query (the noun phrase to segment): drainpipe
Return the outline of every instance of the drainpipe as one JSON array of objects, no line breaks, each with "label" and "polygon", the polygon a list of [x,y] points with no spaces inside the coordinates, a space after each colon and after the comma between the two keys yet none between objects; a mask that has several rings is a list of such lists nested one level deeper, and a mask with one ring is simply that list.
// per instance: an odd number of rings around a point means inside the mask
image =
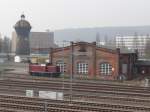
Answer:
[{"label": "drainpipe", "polygon": [[116,78],[120,76],[120,48],[115,49],[117,50],[118,58],[118,64],[117,62],[118,67],[116,68],[118,68],[117,71],[118,71],[117,76]]}]

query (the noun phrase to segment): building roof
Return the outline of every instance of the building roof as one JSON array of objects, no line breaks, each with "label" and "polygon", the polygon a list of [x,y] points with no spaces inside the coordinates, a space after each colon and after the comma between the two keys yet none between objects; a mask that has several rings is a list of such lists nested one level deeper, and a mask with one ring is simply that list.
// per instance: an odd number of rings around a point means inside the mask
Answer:
[{"label": "building roof", "polygon": [[148,60],[138,60],[136,63],[137,66],[150,66],[150,61]]},{"label": "building roof", "polygon": [[[102,45],[98,46],[98,45],[95,47],[100,50],[104,50],[112,53],[117,53],[118,52],[118,48],[121,54],[132,54],[137,52],[125,49],[121,49],[119,48],[111,47]],[[92,46],[96,45],[96,42],[91,43],[87,42],[78,42],[74,43],[74,46],[84,44],[91,46]],[[62,50],[62,48],[57,48],[53,51],[57,51]],[[65,48],[64,46],[64,49],[67,48],[71,47],[70,46],[66,46]]]},{"label": "building roof", "polygon": [[119,49],[121,54],[132,54],[137,52],[135,51],[121,48],[111,47],[103,45],[101,45],[97,47],[102,48],[103,48],[111,50],[115,50]]},{"label": "building roof", "polygon": [[120,53],[123,54],[132,54],[136,53],[136,51],[125,49],[120,49]]},{"label": "building roof", "polygon": [[21,15],[21,20],[20,20],[16,23],[14,27],[17,28],[27,28],[31,29],[31,27],[30,23],[26,20],[25,21],[25,16],[23,15]]}]

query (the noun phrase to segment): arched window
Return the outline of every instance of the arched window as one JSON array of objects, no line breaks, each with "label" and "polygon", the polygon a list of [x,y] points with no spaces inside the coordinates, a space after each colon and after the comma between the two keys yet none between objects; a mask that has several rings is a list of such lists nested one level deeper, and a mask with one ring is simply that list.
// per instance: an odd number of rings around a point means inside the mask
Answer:
[{"label": "arched window", "polygon": [[56,65],[60,67],[60,72],[66,72],[66,64],[61,60],[60,60],[56,62]]},{"label": "arched window", "polygon": [[101,63],[100,66],[100,74],[107,75],[111,75],[112,73],[112,65],[108,63]]},{"label": "arched window", "polygon": [[88,63],[82,62],[78,62],[77,65],[77,73],[80,74],[88,74]]}]

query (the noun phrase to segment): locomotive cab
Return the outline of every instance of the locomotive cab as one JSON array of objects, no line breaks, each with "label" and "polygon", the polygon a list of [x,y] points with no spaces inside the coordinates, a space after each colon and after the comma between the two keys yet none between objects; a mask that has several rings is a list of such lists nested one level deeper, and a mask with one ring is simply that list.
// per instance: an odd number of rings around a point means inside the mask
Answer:
[{"label": "locomotive cab", "polygon": [[34,61],[34,63],[32,63],[32,60],[29,64],[29,72],[31,76],[35,76],[48,77],[59,77],[61,73],[60,72],[60,67],[58,66],[52,65],[51,63],[47,63],[41,64],[43,63],[38,63],[38,61]]}]

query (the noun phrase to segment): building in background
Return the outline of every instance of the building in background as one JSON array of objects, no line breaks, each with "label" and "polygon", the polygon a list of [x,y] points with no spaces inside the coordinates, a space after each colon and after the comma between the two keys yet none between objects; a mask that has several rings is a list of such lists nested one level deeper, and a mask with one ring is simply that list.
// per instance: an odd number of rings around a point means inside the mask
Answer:
[{"label": "building in background", "polygon": [[30,50],[31,54],[49,54],[51,48],[55,48],[57,47],[55,43],[54,42],[54,32],[49,32],[49,31],[47,32],[31,32],[30,35]]},{"label": "building in background", "polygon": [[117,48],[121,48],[128,49],[134,51],[136,48],[138,51],[139,57],[142,58],[143,58],[147,55],[145,51],[146,51],[147,46],[145,45],[150,45],[150,36],[149,35],[143,36],[133,35],[135,36],[117,36],[116,39],[116,46]]},{"label": "building in background", "polygon": [[25,15],[21,15],[21,20],[20,20],[15,24],[14,28],[15,30],[17,35],[16,36],[16,49],[15,53],[18,55],[29,55],[30,53],[29,37],[29,36],[31,28],[31,26],[29,22],[25,20]]},{"label": "building in background", "polygon": [[[32,54],[48,54],[51,48],[56,48],[57,46],[54,42],[54,33],[52,32],[30,32],[29,36],[30,52]],[[13,32],[12,35],[12,53],[14,54],[16,53],[17,37],[16,32]]]}]

